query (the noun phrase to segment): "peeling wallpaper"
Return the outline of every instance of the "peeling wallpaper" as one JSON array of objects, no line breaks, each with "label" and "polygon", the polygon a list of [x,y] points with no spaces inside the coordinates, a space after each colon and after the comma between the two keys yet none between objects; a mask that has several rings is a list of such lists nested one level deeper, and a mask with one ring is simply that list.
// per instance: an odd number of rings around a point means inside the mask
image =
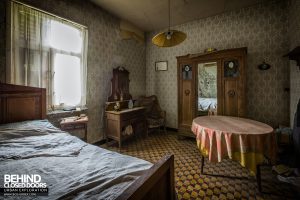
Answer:
[{"label": "peeling wallpaper", "polygon": [[[110,91],[110,80],[112,77],[112,69],[118,66],[122,66],[130,71],[130,91],[133,96],[145,95],[145,46],[138,43],[132,40],[121,40],[119,33],[119,19],[115,17],[88,1],[74,0],[71,1],[67,0],[22,0],[22,2],[70,20],[84,25],[88,27],[89,37],[88,45],[87,88],[87,101],[89,122],[88,125],[88,142],[94,142],[102,139],[104,132],[104,106]],[[5,67],[5,62],[1,56],[1,50],[0,52],[0,71]],[[2,9],[4,2],[0,1],[0,9]],[[4,31],[0,29],[0,37]],[[57,122],[52,115],[51,120]],[[62,116],[58,115],[55,117],[59,118]]]},{"label": "peeling wallpaper", "polygon": [[[289,34],[290,50],[294,49],[296,46],[300,46],[300,1],[298,0],[291,0],[289,6]],[[293,127],[294,121],[294,117],[299,99],[300,99],[300,70],[295,61],[290,61],[290,96],[290,123],[291,127]]]},{"label": "peeling wallpaper", "polygon": [[[146,91],[147,95],[156,94],[160,103],[162,108],[167,112],[167,127],[177,128],[178,113],[177,102],[177,63],[176,56],[186,55],[186,54],[203,52],[204,49],[211,47],[219,50],[226,49],[244,47],[248,47],[248,51],[246,71],[247,85],[246,83],[247,107],[247,117],[267,123],[275,127],[280,124],[289,125],[289,94],[283,90],[289,85],[288,59],[281,57],[289,51],[287,32],[287,1],[276,1],[222,14],[215,16],[186,23],[172,28],[180,30],[187,34],[187,39],[181,44],[177,46],[169,48],[161,48],[154,46],[151,42],[151,38],[160,31],[157,31],[147,34],[146,49]],[[154,66],[155,61],[168,61],[168,71],[162,71],[156,72]],[[272,66],[270,70],[262,71],[258,70],[257,66],[264,60]]]}]

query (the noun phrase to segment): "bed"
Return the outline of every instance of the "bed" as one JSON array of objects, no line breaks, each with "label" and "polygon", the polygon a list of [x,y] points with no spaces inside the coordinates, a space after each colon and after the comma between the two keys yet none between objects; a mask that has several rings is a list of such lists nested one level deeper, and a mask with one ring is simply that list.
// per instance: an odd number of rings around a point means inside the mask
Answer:
[{"label": "bed", "polygon": [[4,178],[3,174],[39,174],[48,187],[48,196],[39,196],[39,199],[141,199],[175,199],[174,178],[174,155],[168,155],[165,156],[155,164],[136,158],[109,151],[84,142],[77,138],[55,127],[46,120],[45,97],[46,93],[45,89],[5,84],[0,84],[0,169],[1,173],[0,178],[0,187],[3,188]]},{"label": "bed", "polygon": [[209,115],[216,112],[217,108],[217,98],[206,98],[198,97],[198,108],[197,115],[200,116],[204,116]]},{"label": "bed", "polygon": [[199,97],[198,100],[198,110],[201,111],[207,111],[212,109],[216,109],[217,107],[217,98],[205,98]]}]

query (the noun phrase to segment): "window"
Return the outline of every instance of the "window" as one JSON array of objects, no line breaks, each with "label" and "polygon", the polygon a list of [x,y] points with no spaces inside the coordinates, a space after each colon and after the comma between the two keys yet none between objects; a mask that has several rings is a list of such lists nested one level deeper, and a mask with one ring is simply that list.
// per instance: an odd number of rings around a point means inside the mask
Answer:
[{"label": "window", "polygon": [[[81,96],[80,73],[80,60],[78,57],[57,53],[54,57],[54,72],[55,72],[53,80],[54,88],[54,96],[53,94],[54,105],[58,105],[65,102],[69,105],[79,105],[81,100]],[[67,76],[65,75],[69,74],[72,76]]]},{"label": "window", "polygon": [[66,20],[33,8],[17,2],[11,2],[11,38],[11,46],[10,63],[8,63],[9,73],[8,79],[10,83],[36,87],[45,87],[47,90],[47,102],[48,108],[57,108],[61,105],[72,106],[85,106],[86,102],[86,76],[87,34],[87,28],[81,25],[76,24]]}]

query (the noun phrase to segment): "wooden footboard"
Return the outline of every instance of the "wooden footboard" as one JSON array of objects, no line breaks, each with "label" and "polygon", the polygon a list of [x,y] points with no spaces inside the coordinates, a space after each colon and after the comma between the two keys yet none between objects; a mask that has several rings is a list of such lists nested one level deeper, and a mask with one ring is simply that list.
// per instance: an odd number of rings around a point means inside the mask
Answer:
[{"label": "wooden footboard", "polygon": [[174,184],[174,155],[166,155],[156,163],[143,175],[138,179],[124,192],[116,200],[123,200],[127,199],[134,200],[173,200],[177,199],[176,196]]}]

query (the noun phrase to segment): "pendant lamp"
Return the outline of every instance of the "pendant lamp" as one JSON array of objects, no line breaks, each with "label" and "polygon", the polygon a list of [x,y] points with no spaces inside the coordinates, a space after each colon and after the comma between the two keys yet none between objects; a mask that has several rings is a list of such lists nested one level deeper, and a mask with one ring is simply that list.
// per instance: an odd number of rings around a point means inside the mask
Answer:
[{"label": "pendant lamp", "polygon": [[175,46],[179,44],[185,40],[187,36],[186,35],[186,34],[180,31],[170,29],[170,0],[168,0],[169,14],[169,18],[168,31],[159,33],[152,38],[152,43],[160,47],[170,47]]}]

